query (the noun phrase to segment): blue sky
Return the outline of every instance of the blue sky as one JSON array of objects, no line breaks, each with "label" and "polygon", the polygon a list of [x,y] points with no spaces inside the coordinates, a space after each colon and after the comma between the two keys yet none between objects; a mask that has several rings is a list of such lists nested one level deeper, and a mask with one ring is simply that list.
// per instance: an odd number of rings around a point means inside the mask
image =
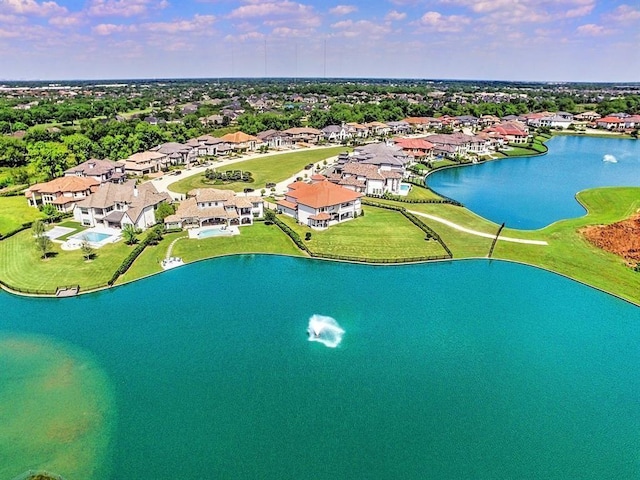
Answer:
[{"label": "blue sky", "polygon": [[280,0],[0,0],[0,79],[81,79],[269,76],[439,78],[562,81],[640,81],[640,2],[636,0],[345,0]]}]

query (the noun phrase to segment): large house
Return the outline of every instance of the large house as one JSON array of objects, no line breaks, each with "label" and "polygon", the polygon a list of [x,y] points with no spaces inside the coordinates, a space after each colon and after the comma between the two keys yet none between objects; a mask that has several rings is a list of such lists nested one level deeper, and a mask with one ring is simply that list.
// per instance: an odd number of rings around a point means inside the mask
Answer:
[{"label": "large house", "polygon": [[400,194],[400,186],[403,176],[401,172],[388,169],[383,169],[375,165],[371,164],[355,162],[348,162],[347,164],[334,166],[334,173],[330,174],[328,180],[350,190],[368,195],[375,195],[380,196],[389,193],[395,195]]},{"label": "large house", "polygon": [[163,166],[169,163],[168,157],[166,154],[154,151],[144,151],[132,155],[125,160],[125,173],[132,174],[138,176],[146,175],[160,171]]},{"label": "large house", "polygon": [[187,199],[181,202],[176,213],[165,218],[165,225],[169,228],[180,228],[199,227],[210,225],[240,226],[253,224],[254,218],[264,217],[264,203],[262,197],[248,196],[239,196],[232,191],[209,188],[203,188],[190,191]]},{"label": "large house", "polygon": [[151,150],[167,156],[163,165],[163,166],[170,165],[189,165],[197,159],[197,149],[190,145],[174,142],[167,142],[151,149]]},{"label": "large house", "polygon": [[399,172],[404,176],[406,167],[416,160],[403,151],[401,147],[389,143],[379,142],[366,144],[355,148],[353,155],[349,156],[347,161],[376,165],[382,171],[387,170],[391,170]]},{"label": "large house", "polygon": [[171,197],[166,193],[159,193],[153,184],[149,182],[137,186],[135,181],[131,180],[121,184],[106,183],[102,185],[90,196],[77,203],[74,212],[74,219],[86,226],[103,226],[109,228],[122,228],[129,223],[141,229],[146,229],[156,223],[155,210],[162,201],[171,202]]},{"label": "large house", "polygon": [[357,217],[361,212],[361,200],[362,194],[325,180],[312,183],[296,182],[288,186],[289,191],[285,195],[285,199],[277,201],[278,211],[292,217],[302,224],[315,228],[326,228],[332,225]]},{"label": "large house", "polygon": [[125,179],[125,167],[124,163],[107,160],[90,159],[76,166],[66,170],[64,173],[65,176],[72,176],[86,178],[91,178],[100,183],[110,182],[117,183],[122,183]]},{"label": "large house", "polygon": [[418,160],[424,160],[432,158],[433,154],[434,144],[422,138],[396,138],[392,141],[398,146],[408,155]]},{"label": "large house", "polygon": [[500,139],[502,144],[503,143],[523,144],[528,142],[529,135],[527,126],[520,122],[514,121],[510,122],[505,122],[491,126],[482,131],[486,133],[492,138]]},{"label": "large house", "polygon": [[483,155],[489,153],[489,148],[490,142],[481,136],[475,135],[469,135],[459,132],[449,134],[438,134],[425,137],[426,140],[434,144],[434,155],[453,158],[457,156],[470,154]]},{"label": "large house", "polygon": [[239,132],[229,133],[220,138],[222,141],[228,143],[233,151],[238,152],[255,151],[263,142],[257,137],[238,131]]},{"label": "large house", "polygon": [[67,213],[72,211],[76,203],[91,195],[96,189],[100,183],[93,178],[73,176],[63,176],[48,182],[36,184],[31,186],[25,191],[25,195],[30,206],[37,208],[49,204],[54,205],[59,212]]}]

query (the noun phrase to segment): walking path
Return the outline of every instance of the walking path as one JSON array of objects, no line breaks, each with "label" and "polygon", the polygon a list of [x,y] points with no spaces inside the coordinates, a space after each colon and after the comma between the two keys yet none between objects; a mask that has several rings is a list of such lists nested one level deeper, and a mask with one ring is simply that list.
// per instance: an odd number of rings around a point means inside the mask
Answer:
[{"label": "walking path", "polygon": [[[457,230],[474,235],[492,239],[495,238],[495,234],[485,233],[469,229],[442,218],[416,211],[408,210],[412,214],[433,220],[446,225]],[[498,240],[517,243],[535,245],[548,245],[547,241],[530,240],[499,236]]]}]

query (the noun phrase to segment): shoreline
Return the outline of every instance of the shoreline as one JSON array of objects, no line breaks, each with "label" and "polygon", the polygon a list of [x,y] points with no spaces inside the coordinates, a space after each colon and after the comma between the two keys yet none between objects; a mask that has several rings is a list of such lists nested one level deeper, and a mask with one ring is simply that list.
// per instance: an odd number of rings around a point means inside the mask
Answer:
[{"label": "shoreline", "polygon": [[[505,261],[522,264],[544,270],[550,273],[556,274],[616,297],[636,306],[640,306],[640,299],[634,299],[632,295],[628,298],[619,293],[591,284],[563,272],[525,261],[515,259],[495,257],[491,258],[485,257],[464,257],[392,263],[371,261],[361,261],[316,257],[310,257],[304,254],[299,257],[336,262],[357,264],[368,266],[381,266],[414,265],[455,260],[484,259]],[[75,296],[101,292],[116,287],[144,279],[165,272],[162,270],[114,285],[105,285],[84,290],[80,286],[78,291],[75,295],[65,296],[59,296],[55,293],[40,293],[37,289],[22,291],[17,287],[13,287],[0,280],[0,288],[10,294],[34,298],[70,298]],[[197,262],[230,256],[241,255],[274,255],[290,257],[297,257],[299,256],[283,253],[242,252],[244,253],[229,253],[200,258],[186,264],[186,266]],[[426,184],[427,177],[436,170],[474,165],[473,163],[465,163],[445,166],[428,172],[425,176],[425,187],[429,188]],[[482,163],[489,161],[545,155],[548,151],[548,147],[546,152],[542,152],[532,155],[496,158],[484,160]],[[585,217],[591,213],[585,205],[578,201],[586,211]],[[531,241],[531,243],[541,245],[545,241]],[[521,243],[530,243],[525,240]],[[611,187],[598,187],[602,189]],[[278,152],[278,154],[290,152]],[[195,171],[192,175],[199,173]]]},{"label": "shoreline", "polygon": [[[492,257],[470,257],[399,263],[390,264],[380,263],[358,262],[350,260],[344,260],[277,253],[251,252],[245,253],[231,253],[201,258],[185,264],[180,267],[194,265],[200,262],[216,260],[228,257],[245,256],[273,256],[304,260],[351,264],[365,267],[382,268],[391,268],[405,266],[412,266],[438,264],[449,262],[476,261],[493,261],[517,264],[547,272],[551,274],[560,276],[613,297],[640,308],[640,301],[636,302],[621,295],[587,283],[563,273],[520,260]],[[53,299],[65,299],[76,298],[83,295],[94,294],[126,286],[164,273],[169,270],[163,270],[117,284],[105,286],[84,291],[80,290],[75,296],[58,297],[54,294],[30,294],[13,290],[4,284],[0,282],[0,290],[19,297]]]}]

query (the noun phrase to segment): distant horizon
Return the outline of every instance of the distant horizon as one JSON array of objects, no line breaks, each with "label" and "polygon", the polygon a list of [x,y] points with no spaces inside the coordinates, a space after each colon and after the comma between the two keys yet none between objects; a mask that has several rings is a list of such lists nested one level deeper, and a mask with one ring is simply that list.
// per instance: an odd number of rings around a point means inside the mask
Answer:
[{"label": "distant horizon", "polygon": [[620,83],[640,81],[640,4],[626,0],[372,0],[157,0],[0,0],[0,60],[4,77],[18,81],[142,78],[400,78],[492,79],[509,82]]},{"label": "distant horizon", "polygon": [[640,80],[630,81],[595,81],[573,80],[516,80],[481,78],[443,78],[411,77],[381,77],[369,76],[319,77],[310,76],[306,77],[274,76],[270,77],[252,76],[239,76],[233,77],[221,76],[183,77],[171,77],[151,76],[149,77],[76,78],[24,78],[20,79],[0,78],[0,83],[17,83],[21,82],[57,84],[64,82],[103,82],[108,83],[133,82],[190,81],[238,81],[243,80],[258,81],[262,80],[269,81],[304,81],[327,82],[356,81],[376,81],[423,82],[444,83],[448,82],[457,83],[489,83],[559,85],[565,84],[602,85],[627,85],[633,87],[640,87]]}]

